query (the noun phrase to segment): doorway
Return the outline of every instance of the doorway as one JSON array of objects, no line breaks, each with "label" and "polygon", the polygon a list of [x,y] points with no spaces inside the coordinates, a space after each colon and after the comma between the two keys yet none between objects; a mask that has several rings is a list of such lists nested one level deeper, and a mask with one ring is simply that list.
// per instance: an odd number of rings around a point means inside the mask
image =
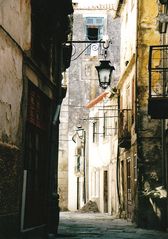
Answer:
[{"label": "doorway", "polygon": [[43,94],[39,89],[29,82],[28,87],[28,98],[27,117],[25,135],[25,160],[24,171],[26,172],[25,185],[24,211],[23,226],[23,231],[32,228],[37,227],[41,225],[46,224],[47,216],[48,194],[48,180],[49,162],[48,158],[49,152],[49,138],[48,134],[49,124],[49,116],[50,102],[46,95]]},{"label": "doorway", "polygon": [[104,171],[104,213],[108,213],[108,171],[106,171],[108,170]]},{"label": "doorway", "polygon": [[132,196],[131,181],[131,158],[128,158],[127,161],[127,217],[128,219],[132,219],[132,209],[133,211],[132,204]]}]

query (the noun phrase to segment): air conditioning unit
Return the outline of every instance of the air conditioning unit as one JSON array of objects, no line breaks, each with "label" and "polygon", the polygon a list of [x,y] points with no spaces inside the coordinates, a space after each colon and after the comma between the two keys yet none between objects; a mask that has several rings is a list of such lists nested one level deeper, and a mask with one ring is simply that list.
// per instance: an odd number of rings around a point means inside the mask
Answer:
[{"label": "air conditioning unit", "polygon": [[161,4],[165,4],[163,5],[168,4],[168,0],[159,0]]}]

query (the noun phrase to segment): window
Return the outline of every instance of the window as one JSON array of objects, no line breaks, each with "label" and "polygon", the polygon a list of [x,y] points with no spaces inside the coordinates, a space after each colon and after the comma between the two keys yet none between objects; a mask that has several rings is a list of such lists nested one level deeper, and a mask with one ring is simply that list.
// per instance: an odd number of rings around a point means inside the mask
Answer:
[{"label": "window", "polygon": [[88,40],[98,40],[98,28],[94,27],[88,27],[87,30],[87,36]]},{"label": "window", "polygon": [[[104,26],[104,18],[102,17],[87,17],[85,19],[85,23],[86,35],[85,37],[87,41],[97,41],[102,39],[103,38]],[[91,55],[97,53],[102,54],[102,52],[101,45],[96,47],[95,48],[95,44],[93,44],[91,46],[87,48],[86,53],[86,55]],[[92,46],[94,45],[94,47]],[[88,43],[87,44],[88,46]]]},{"label": "window", "polygon": [[98,142],[98,122],[93,122],[93,143],[94,143]]},{"label": "window", "polygon": [[49,104],[50,104],[49,100],[46,95],[42,92],[35,86],[30,82],[29,82],[28,101],[28,102],[27,121],[36,127],[42,129],[42,130],[46,130],[48,129],[49,115]]},{"label": "window", "polygon": [[104,119],[103,124],[103,137],[105,138],[107,135],[108,123],[107,112],[105,112],[104,114],[103,121]]}]

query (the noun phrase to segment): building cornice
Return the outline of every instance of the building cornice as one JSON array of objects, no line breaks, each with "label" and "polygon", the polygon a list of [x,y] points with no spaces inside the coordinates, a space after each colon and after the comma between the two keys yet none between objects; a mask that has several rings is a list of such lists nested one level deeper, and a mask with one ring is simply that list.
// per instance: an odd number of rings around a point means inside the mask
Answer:
[{"label": "building cornice", "polygon": [[115,10],[114,4],[100,4],[96,5],[91,6],[93,5],[91,5],[87,7],[88,6],[83,6],[83,7],[79,5],[75,6],[74,5],[74,10]]}]

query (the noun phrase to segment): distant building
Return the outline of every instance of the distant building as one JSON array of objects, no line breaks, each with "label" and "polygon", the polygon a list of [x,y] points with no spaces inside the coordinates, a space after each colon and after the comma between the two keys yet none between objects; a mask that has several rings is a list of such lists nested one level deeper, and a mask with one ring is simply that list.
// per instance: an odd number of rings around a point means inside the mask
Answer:
[{"label": "distant building", "polygon": [[[108,51],[107,57],[115,68],[112,85],[116,85],[119,76],[120,68],[119,63],[120,23],[120,19],[113,19],[114,12],[112,6],[101,5],[87,8],[80,8],[80,6],[75,3],[74,12],[73,37],[73,41],[88,41],[85,43],[74,43],[74,47],[71,60],[71,67],[68,69],[66,77],[67,81],[67,95],[62,106],[61,115],[60,136],[59,179],[60,203],[62,210],[66,209],[73,210],[80,209],[89,198],[89,157],[88,153],[89,141],[89,129],[90,125],[89,116],[89,110],[84,108],[86,104],[100,94],[102,90],[99,86],[98,77],[95,66],[99,64],[99,60],[104,58],[104,49],[102,43],[95,43],[90,45],[89,41],[97,41],[104,40],[108,36],[111,41]],[[71,140],[76,131],[78,125],[81,125],[85,131],[85,150],[84,161],[85,169],[79,173],[76,174],[75,170],[77,165],[77,158],[75,154],[77,145]]]}]

